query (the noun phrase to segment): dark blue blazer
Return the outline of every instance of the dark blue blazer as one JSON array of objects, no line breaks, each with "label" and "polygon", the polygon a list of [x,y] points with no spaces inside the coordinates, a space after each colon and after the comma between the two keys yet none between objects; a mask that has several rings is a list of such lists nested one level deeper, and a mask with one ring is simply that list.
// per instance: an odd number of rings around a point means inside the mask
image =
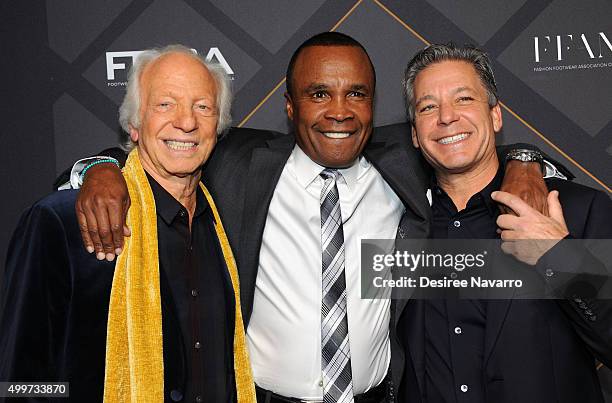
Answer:
[{"label": "dark blue blazer", "polygon": [[[571,255],[566,261],[552,255],[557,254],[563,256],[563,251],[553,248],[544,258],[554,272],[552,281],[562,285],[564,299],[552,300],[490,300],[487,306],[484,357],[482,380],[485,390],[485,401],[497,403],[551,403],[604,402],[596,370],[596,358],[610,367],[612,363],[612,300],[600,299],[582,293],[590,290],[584,287],[577,288],[562,279],[565,274],[570,278],[582,268],[568,267],[565,262],[575,260]],[[548,181],[548,187],[559,191],[565,218],[571,237],[578,239],[612,239],[612,202],[608,196],[596,190],[567,181],[554,179]],[[405,369],[398,393],[402,402],[427,402],[424,385],[425,379],[425,362],[424,301],[411,299],[399,316],[397,330],[402,350],[406,352]],[[586,264],[590,272],[597,264],[600,275],[591,283],[610,286],[610,275],[600,262],[589,260]]]},{"label": "dark blue blazer", "polygon": [[[114,262],[99,261],[84,249],[76,218],[75,207],[77,191],[68,190],[54,193],[38,202],[23,214],[11,241],[7,261],[0,324],[0,380],[36,382],[46,381],[69,382],[70,398],[58,401],[89,402],[102,401],[103,392],[108,306],[114,271]],[[171,296],[171,291],[162,269],[160,277],[162,304],[165,390],[166,401],[170,401],[174,390],[184,390],[186,379],[186,359],[180,327]]]}]

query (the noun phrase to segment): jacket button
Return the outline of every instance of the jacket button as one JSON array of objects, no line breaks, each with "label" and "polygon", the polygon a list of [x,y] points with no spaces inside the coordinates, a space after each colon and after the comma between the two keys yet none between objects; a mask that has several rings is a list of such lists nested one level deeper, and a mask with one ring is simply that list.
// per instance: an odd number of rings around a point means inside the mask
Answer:
[{"label": "jacket button", "polygon": [[175,402],[181,401],[183,397],[182,393],[178,390],[175,389],[170,392],[170,398]]},{"label": "jacket button", "polygon": [[195,402],[197,403],[201,403],[203,400],[202,396],[198,395],[197,397],[196,395]]}]

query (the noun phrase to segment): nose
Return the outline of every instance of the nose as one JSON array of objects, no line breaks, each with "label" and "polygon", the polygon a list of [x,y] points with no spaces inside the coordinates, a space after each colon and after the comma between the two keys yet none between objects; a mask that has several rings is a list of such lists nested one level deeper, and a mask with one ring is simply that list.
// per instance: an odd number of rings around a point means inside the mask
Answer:
[{"label": "nose", "polygon": [[337,122],[343,122],[348,119],[352,119],[354,116],[352,109],[346,99],[342,97],[334,97],[330,102],[326,111],[326,118],[334,120]]},{"label": "nose", "polygon": [[440,104],[439,108],[438,123],[441,125],[448,125],[458,120],[459,116],[455,107],[451,102],[444,102]]},{"label": "nose", "polygon": [[177,110],[173,123],[174,127],[179,129],[186,133],[191,132],[197,128],[197,121],[194,114],[193,108],[185,106],[180,106]]}]

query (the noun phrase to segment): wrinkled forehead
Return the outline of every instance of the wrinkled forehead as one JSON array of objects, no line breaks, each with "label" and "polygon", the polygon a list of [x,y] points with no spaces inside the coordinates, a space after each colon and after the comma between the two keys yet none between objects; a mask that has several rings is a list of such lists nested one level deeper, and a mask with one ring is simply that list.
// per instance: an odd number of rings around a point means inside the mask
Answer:
[{"label": "wrinkled forehead", "polygon": [[487,87],[479,75],[475,67],[469,62],[461,60],[444,60],[429,65],[417,73],[414,79],[412,100],[413,104],[418,102],[421,97],[430,95],[435,92],[456,92],[462,90],[472,90],[486,95]]},{"label": "wrinkled forehead", "polygon": [[195,57],[180,53],[171,53],[162,56],[148,64],[143,70],[140,79],[141,88],[143,97],[148,95],[151,91],[160,92],[171,92],[175,95],[181,95],[195,97],[216,97],[216,83],[211,74],[203,63]]}]

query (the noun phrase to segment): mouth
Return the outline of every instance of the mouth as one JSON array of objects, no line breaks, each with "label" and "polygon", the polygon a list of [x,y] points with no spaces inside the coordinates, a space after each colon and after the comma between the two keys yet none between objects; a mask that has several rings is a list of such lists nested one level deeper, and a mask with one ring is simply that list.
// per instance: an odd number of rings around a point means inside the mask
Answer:
[{"label": "mouth", "polygon": [[326,137],[332,139],[344,139],[349,137],[354,132],[320,132]]},{"label": "mouth", "polygon": [[454,135],[442,138],[436,141],[440,144],[446,145],[456,143],[461,141],[469,137],[471,133],[467,132],[463,133],[461,133]]},{"label": "mouth", "polygon": [[191,142],[172,140],[164,140],[164,142],[169,149],[177,151],[187,151],[195,149],[198,145],[199,144],[195,142]]}]

